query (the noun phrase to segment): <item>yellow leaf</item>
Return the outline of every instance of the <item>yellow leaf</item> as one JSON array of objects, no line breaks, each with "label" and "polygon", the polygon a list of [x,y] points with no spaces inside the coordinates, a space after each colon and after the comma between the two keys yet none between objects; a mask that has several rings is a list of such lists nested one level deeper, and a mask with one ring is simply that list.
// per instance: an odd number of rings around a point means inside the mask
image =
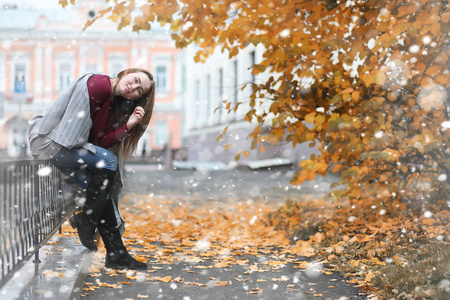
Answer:
[{"label": "yellow leaf", "polygon": [[315,119],[316,112],[311,112],[313,113],[310,113],[305,116],[305,120],[306,122],[312,124],[310,123],[314,122],[314,117]]},{"label": "yellow leaf", "polygon": [[384,73],[380,71],[381,72],[377,72],[376,76],[375,74],[374,82],[379,85],[384,85],[387,78],[386,77],[385,73]]},{"label": "yellow leaf", "polygon": [[350,261],[351,265],[355,267],[358,267],[360,263],[360,261],[358,260],[354,260]]},{"label": "yellow leaf", "polygon": [[436,221],[432,219],[423,219],[422,222],[425,226],[426,225],[432,226]]},{"label": "yellow leaf", "polygon": [[169,282],[171,280],[172,276],[168,276],[164,277],[157,277],[156,280],[158,281],[165,282]]},{"label": "yellow leaf", "polygon": [[395,101],[397,98],[396,94],[393,92],[389,92],[388,94],[387,92],[387,96],[388,100],[393,101]]},{"label": "yellow leaf", "polygon": [[321,114],[320,114],[316,116],[315,119],[315,124],[318,125],[322,125],[325,121],[325,116]]},{"label": "yellow leaf", "polygon": [[235,278],[236,281],[245,282],[243,281],[248,281],[248,278],[243,279],[239,278]]},{"label": "yellow leaf", "polygon": [[[298,266],[295,266],[295,268],[299,268],[304,269],[309,268],[310,263],[307,261],[302,261],[298,263]],[[297,264],[297,262],[295,263]]]},{"label": "yellow leaf", "polygon": [[365,86],[368,87],[372,84],[373,84],[375,80],[374,81],[374,76],[370,74],[363,74],[362,73],[361,78],[364,82]]},{"label": "yellow leaf", "polygon": [[364,281],[366,282],[370,282],[375,275],[370,269],[369,271],[366,275]]},{"label": "yellow leaf", "polygon": [[333,168],[331,172],[334,173],[338,171],[342,166],[341,164],[336,164]]},{"label": "yellow leaf", "polygon": [[426,89],[433,89],[435,86],[435,82],[429,77],[425,77],[421,80],[420,85],[420,87]]},{"label": "yellow leaf", "polygon": [[231,144],[226,144],[228,145],[225,145],[224,149],[225,147],[225,151],[233,145]]},{"label": "yellow leaf", "polygon": [[128,274],[126,274],[126,279],[132,280],[136,280],[137,276],[133,276]]},{"label": "yellow leaf", "polygon": [[234,158],[237,162],[240,158],[243,151],[241,149],[241,152],[240,150]]},{"label": "yellow leaf", "polygon": [[247,293],[250,294],[259,294],[263,292],[265,290],[258,288],[253,288],[252,290]]},{"label": "yellow leaf", "polygon": [[439,22],[434,22],[431,26],[431,33],[434,35],[438,34],[440,32],[441,28],[441,26]]},{"label": "yellow leaf", "polygon": [[225,261],[221,261],[223,262],[216,263],[214,266],[214,267],[219,268],[224,268],[229,267],[229,263]]},{"label": "yellow leaf", "polygon": [[66,0],[59,0],[59,4],[64,8],[68,5],[68,1]]},{"label": "yellow leaf", "polygon": [[437,66],[433,66],[429,68],[428,68],[425,73],[426,75],[433,76],[439,75],[443,72],[441,72],[441,67]]},{"label": "yellow leaf", "polygon": [[290,278],[283,276],[280,278],[272,278],[272,281],[280,282],[285,281],[289,281],[290,279]]},{"label": "yellow leaf", "polygon": [[341,254],[344,249],[345,248],[341,245],[337,244],[338,245],[333,245],[332,247],[335,253],[337,254]]}]

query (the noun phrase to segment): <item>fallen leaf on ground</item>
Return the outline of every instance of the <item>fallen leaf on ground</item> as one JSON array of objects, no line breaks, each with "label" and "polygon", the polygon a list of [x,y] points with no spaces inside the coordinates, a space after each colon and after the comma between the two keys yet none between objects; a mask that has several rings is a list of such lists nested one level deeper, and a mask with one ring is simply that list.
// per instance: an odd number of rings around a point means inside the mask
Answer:
[{"label": "fallen leaf on ground", "polygon": [[250,294],[259,294],[263,292],[265,290],[263,289],[257,288],[253,288],[252,290],[247,293]]}]

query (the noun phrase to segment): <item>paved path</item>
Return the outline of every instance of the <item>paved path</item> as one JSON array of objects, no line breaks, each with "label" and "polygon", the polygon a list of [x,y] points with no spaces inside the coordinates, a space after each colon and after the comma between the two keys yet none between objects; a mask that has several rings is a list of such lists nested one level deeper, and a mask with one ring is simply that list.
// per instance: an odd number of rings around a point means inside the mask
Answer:
[{"label": "paved path", "polygon": [[[197,261],[190,261],[178,256],[174,249],[180,245],[163,244],[155,245],[159,249],[158,256],[153,252],[149,253],[149,270],[145,272],[122,272],[113,277],[98,264],[98,277],[86,277],[86,287],[95,286],[100,282],[109,287],[103,287],[87,294],[83,299],[95,300],[100,299],[177,299],[188,300],[211,299],[366,299],[357,288],[347,283],[343,277],[335,273],[331,274],[323,264],[293,255],[279,255],[283,249],[272,248],[269,252],[267,248],[251,249],[232,249],[230,254],[235,260],[226,267],[214,267],[223,257],[205,257]],[[284,201],[288,198],[295,199],[321,196],[328,188],[328,180],[306,184],[299,189],[288,186],[290,169],[263,170],[255,171],[249,170],[204,172],[183,170],[167,171],[154,166],[128,165],[125,181],[125,191],[138,194],[144,193],[153,196],[169,195],[179,197],[195,207],[203,204],[197,200],[226,203],[232,201],[251,199],[255,201]],[[162,254],[168,248],[173,258],[171,263],[167,263]],[[280,256],[285,256],[281,265],[276,264]],[[99,253],[97,261],[103,262],[103,256]]]},{"label": "paved path", "polygon": [[288,183],[295,171],[288,167],[278,167],[270,169],[260,169],[256,170],[246,169],[233,169],[229,171],[207,171],[185,170],[166,170],[156,165],[148,165],[130,164],[125,167],[126,173],[125,180],[125,190],[140,193],[169,194],[187,198],[200,197],[207,199],[233,200],[247,198],[258,199],[262,198],[285,202],[286,198],[299,199],[308,195],[315,196],[325,194],[329,189],[329,184],[337,178],[326,178],[319,177],[313,182],[306,182],[300,186],[293,186]]}]

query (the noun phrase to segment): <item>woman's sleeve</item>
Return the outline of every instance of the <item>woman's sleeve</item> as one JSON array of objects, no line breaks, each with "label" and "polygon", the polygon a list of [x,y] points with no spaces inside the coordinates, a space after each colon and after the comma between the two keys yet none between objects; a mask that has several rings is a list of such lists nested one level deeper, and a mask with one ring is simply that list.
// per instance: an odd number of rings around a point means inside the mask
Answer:
[{"label": "woman's sleeve", "polygon": [[[98,113],[102,114],[107,113],[108,108],[103,105],[105,101],[111,97],[111,89],[109,79],[109,77],[104,75],[94,75],[87,81],[90,106],[90,114],[92,119]],[[102,106],[104,111],[101,111]]]},{"label": "woman's sleeve", "polygon": [[[126,124],[120,128],[116,130],[110,130],[112,131],[107,130],[105,131],[103,136],[98,140],[98,146],[102,147],[107,149],[113,146],[119,142],[130,133],[131,133],[131,129],[130,132],[127,128]],[[110,126],[109,128],[111,129],[114,127]]]}]

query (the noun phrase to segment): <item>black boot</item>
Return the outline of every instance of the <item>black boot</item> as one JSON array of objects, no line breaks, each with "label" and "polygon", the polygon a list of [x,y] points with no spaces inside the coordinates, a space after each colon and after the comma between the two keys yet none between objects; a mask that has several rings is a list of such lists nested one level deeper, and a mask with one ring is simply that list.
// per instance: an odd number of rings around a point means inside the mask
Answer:
[{"label": "black boot", "polygon": [[84,204],[83,211],[70,219],[69,220],[72,226],[77,228],[79,238],[82,244],[91,251],[97,251],[97,247],[94,240],[95,236],[95,231],[100,222],[100,218],[103,213],[104,208],[108,201],[107,196],[110,190],[116,172],[108,169],[102,169],[96,171],[91,175],[86,192],[86,200]]},{"label": "black boot", "polygon": [[122,269],[143,270],[147,269],[147,264],[138,261],[129,254],[123,243],[120,231],[116,226],[117,222],[115,217],[113,201],[109,201],[105,207],[102,217],[102,222],[97,226],[107,251],[105,261],[105,268]]}]

